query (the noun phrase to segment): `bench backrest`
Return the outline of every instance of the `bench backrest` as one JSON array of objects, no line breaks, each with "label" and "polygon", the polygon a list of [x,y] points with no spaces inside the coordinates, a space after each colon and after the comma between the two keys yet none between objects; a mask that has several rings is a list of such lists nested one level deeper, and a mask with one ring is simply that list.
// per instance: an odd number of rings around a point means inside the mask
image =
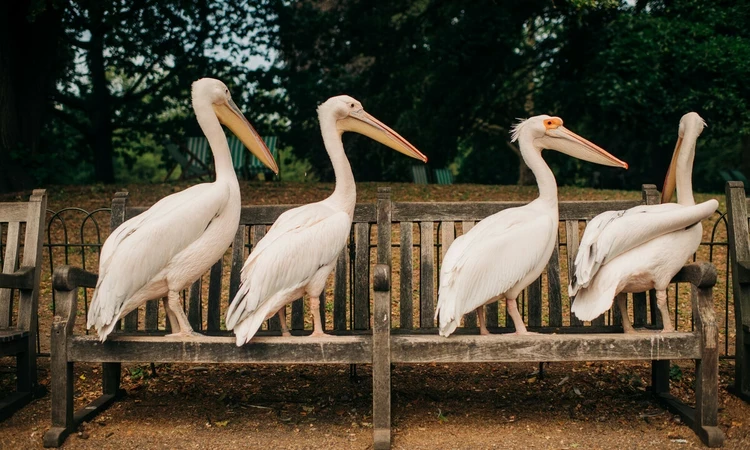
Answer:
[{"label": "bench backrest", "polygon": [[[435,327],[434,317],[441,263],[448,248],[455,238],[466,232],[480,220],[501,210],[524,205],[522,202],[476,202],[436,203],[390,202],[390,198],[380,198],[378,209],[388,211],[389,218],[378,220],[392,223],[393,227],[383,227],[379,235],[379,242],[390,234],[398,237],[398,269],[393,271],[393,295],[399,302],[399,319],[393,321],[393,326],[407,329]],[[568,271],[572,266],[586,222],[603,211],[625,209],[641,204],[655,204],[660,201],[655,185],[644,185],[641,201],[559,202],[560,231],[557,244],[544,274],[529,286],[519,301],[519,308],[532,328],[550,327],[555,329],[568,326],[579,327],[583,325],[570,311],[570,304],[567,294]],[[487,306],[487,326],[492,327],[512,327],[512,321],[506,313],[504,323],[499,323],[500,316],[497,302]],[[647,321],[646,294],[637,294],[634,299],[634,323],[641,325]],[[592,322],[589,331],[595,331],[600,327],[619,324],[619,317],[611,316],[608,321],[602,316]],[[465,316],[464,327],[476,327],[476,315],[472,313]],[[385,261],[391,261],[390,255],[384,255]]]},{"label": "bench backrest", "polygon": [[[223,319],[228,303],[235,295],[240,285],[240,274],[243,264],[253,247],[265,234],[267,230],[283,212],[298,205],[243,206],[239,227],[233,243],[223,259],[217,262],[204,277],[195,282],[186,294],[185,304],[189,321],[195,330],[211,333],[225,329]],[[372,230],[376,220],[375,204],[357,204],[349,242],[338,258],[333,277],[321,299],[321,316],[328,319],[327,329],[337,331],[370,329],[370,269],[375,263],[370,254],[375,245],[371,244]],[[157,301],[149,301],[146,306],[128,315],[124,321],[124,329],[128,331],[142,330],[151,331],[166,328],[163,311]],[[128,219],[145,211],[146,207],[132,207],[127,205],[127,193],[117,193],[112,204],[111,231]],[[304,327],[307,304],[298,299],[291,306],[291,330],[311,329],[311,326]],[[271,330],[279,330],[278,317],[272,317],[265,327]],[[327,311],[325,298],[333,299],[331,309]]]},{"label": "bench backrest", "polygon": [[744,184],[738,181],[728,181],[726,185],[727,217],[729,250],[731,260],[735,318],[737,322],[737,336],[742,332],[742,325],[750,326],[750,238],[748,221],[750,220],[750,198],[746,198]]},{"label": "bench backrest", "polygon": [[3,274],[10,274],[22,267],[34,267],[34,287],[32,293],[24,290],[19,293],[19,301],[16,308],[17,312],[17,320],[13,318],[14,306],[14,299],[13,290],[0,288],[0,328],[14,327],[21,330],[31,330],[31,326],[36,326],[36,319],[37,313],[44,225],[44,216],[46,212],[46,191],[42,189],[33,191],[29,202],[14,202],[0,203],[0,264]]}]

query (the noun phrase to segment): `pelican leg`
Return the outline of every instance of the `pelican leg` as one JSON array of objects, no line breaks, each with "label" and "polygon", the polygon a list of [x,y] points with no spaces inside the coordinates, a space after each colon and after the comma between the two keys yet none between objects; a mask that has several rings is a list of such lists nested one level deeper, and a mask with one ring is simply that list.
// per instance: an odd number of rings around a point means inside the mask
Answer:
[{"label": "pelican leg", "polygon": [[279,318],[281,328],[282,336],[286,337],[290,337],[292,335],[291,334],[288,329],[286,321],[286,305],[285,305],[281,307],[281,308],[277,313],[277,314]]},{"label": "pelican leg", "polygon": [[615,297],[617,306],[620,310],[622,319],[622,324],[624,333],[630,334],[631,333],[637,333],[638,331],[634,329],[631,322],[628,314],[627,305],[627,297],[624,295],[619,295]]},{"label": "pelican leg", "polygon": [[513,321],[516,330],[515,335],[537,334],[528,332],[518,310],[517,305],[516,299],[514,298],[512,299],[506,299],[506,306],[508,314],[510,315]]},{"label": "pelican leg", "polygon": [[476,310],[480,331],[480,335],[488,335],[490,334],[486,326],[486,319],[485,310],[484,306],[479,306]]},{"label": "pelican leg", "polygon": [[175,337],[190,338],[198,336],[200,335],[194,332],[190,325],[187,317],[181,307],[180,303],[179,292],[170,290],[168,294],[167,309],[174,315],[179,327],[177,331],[168,336]]},{"label": "pelican leg", "polygon": [[667,300],[667,294],[666,290],[656,290],[657,306],[660,312],[662,317],[663,326],[662,333],[674,332],[675,329],[671,322]]},{"label": "pelican leg", "polygon": [[313,317],[313,324],[314,328],[311,336],[316,337],[323,336],[327,335],[324,333],[320,313],[320,296],[310,296],[310,307]]},{"label": "pelican leg", "polygon": [[176,316],[169,306],[168,297],[163,297],[162,300],[165,311],[170,328],[173,333],[178,333],[180,330],[180,326]]}]

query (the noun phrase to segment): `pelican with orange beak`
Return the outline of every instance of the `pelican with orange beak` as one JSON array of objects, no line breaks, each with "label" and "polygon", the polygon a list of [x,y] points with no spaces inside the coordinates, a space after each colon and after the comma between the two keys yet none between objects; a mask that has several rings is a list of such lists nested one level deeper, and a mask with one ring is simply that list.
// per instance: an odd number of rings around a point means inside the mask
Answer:
[{"label": "pelican with orange beak", "polygon": [[348,96],[338,96],[329,99],[318,107],[318,115],[324,144],[333,165],[336,181],[334,194],[322,201],[291,209],[281,214],[265,236],[259,241],[243,266],[240,288],[227,310],[226,321],[227,329],[234,330],[238,347],[250,341],[265,320],[278,313],[281,320],[283,335],[289,336],[284,313],[285,305],[307,294],[310,300],[310,310],[313,316],[313,336],[324,335],[319,309],[320,296],[339,254],[345,246],[351,228],[356,200],[355,180],[340,137],[348,131],[365,135],[399,152],[424,162],[428,159],[400,135],[364,111],[360,102]]},{"label": "pelican with orange beak", "polygon": [[515,326],[515,334],[528,334],[527,329],[518,311],[516,299],[522,290],[539,277],[549,260],[555,245],[559,224],[556,178],[540,154],[543,149],[556,150],[576,158],[603,165],[627,168],[627,164],[613,156],[601,148],[564,127],[562,118],[540,115],[521,122],[512,129],[512,141],[518,141],[522,157],[535,176],[538,184],[539,197],[525,206],[503,210],[482,220],[467,233],[456,239],[447,251],[440,272],[440,285],[436,316],[439,320],[439,331],[442,336],[449,336],[459,325],[463,314],[477,310],[481,335],[488,334],[483,306],[503,297],[506,302],[507,310]]},{"label": "pelican with orange beak", "polygon": [[88,314],[87,328],[95,327],[101,341],[105,341],[119,319],[149,300],[163,297],[167,316],[174,335],[188,338],[194,334],[180,303],[179,292],[191,284],[220,259],[232,242],[238,228],[241,209],[240,191],[222,124],[226,125],[261,162],[278,174],[278,167],[267,147],[233,101],[227,87],[219,80],[204,78],[192,83],[192,103],[198,122],[208,141],[214,158],[216,179],[213,183],[203,183],[163,198],[146,211],[121,224],[106,240],[100,253],[99,276]]},{"label": "pelican with orange beak", "polygon": [[[697,139],[705,126],[703,119],[693,111],[681,117],[678,133],[678,138],[662,191],[662,204],[638,206],[627,210],[604,212],[590,221],[584,233],[575,261],[574,274],[569,285],[569,296],[575,296],[571,310],[581,320],[592,320],[611,308],[615,296],[622,292],[633,293],[655,289],[663,326],[662,333],[676,330],[670,319],[667,303],[667,288],[671,280],[695,252],[700,244],[703,232],[701,221],[714,213],[719,203],[714,199],[696,205],[693,195],[691,177]],[[635,332],[629,318],[625,301],[618,298],[618,306],[622,312],[624,332]],[[676,188],[678,202],[669,204]]]}]

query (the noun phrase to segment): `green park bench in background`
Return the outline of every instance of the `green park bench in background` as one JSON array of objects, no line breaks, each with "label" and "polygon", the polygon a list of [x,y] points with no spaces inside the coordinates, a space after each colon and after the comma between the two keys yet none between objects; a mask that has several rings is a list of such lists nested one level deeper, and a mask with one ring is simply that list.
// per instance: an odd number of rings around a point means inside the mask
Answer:
[{"label": "green park bench in background", "polygon": [[[172,159],[176,162],[168,172],[165,181],[171,176],[178,165],[182,170],[181,179],[209,177],[213,172],[212,167],[213,162],[211,150],[206,137],[189,137],[184,144],[177,144],[171,141],[165,144]],[[233,135],[227,137],[234,168],[239,178],[246,179],[251,179],[262,173],[267,180],[274,174],[245,148],[244,144]],[[273,156],[278,161],[277,136],[264,136],[263,140]]]}]

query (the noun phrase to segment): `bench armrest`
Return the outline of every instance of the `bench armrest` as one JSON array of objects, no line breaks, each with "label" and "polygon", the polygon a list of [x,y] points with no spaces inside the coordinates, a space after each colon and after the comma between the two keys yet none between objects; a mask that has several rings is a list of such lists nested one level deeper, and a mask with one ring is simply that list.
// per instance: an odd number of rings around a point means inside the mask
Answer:
[{"label": "bench armrest", "polygon": [[705,262],[699,262],[695,263],[687,264],[673,277],[672,282],[688,282],[699,288],[711,288],[716,284],[717,274],[715,266],[713,264]]},{"label": "bench armrest", "polygon": [[21,289],[30,290],[34,288],[34,275],[35,267],[25,266],[10,274],[4,274],[0,273],[0,288]]},{"label": "bench armrest", "polygon": [[718,333],[719,327],[715,316],[712,290],[716,282],[717,275],[715,265],[705,262],[686,264],[671,281],[676,282],[691,282],[691,296],[695,328],[701,335],[704,357],[706,352],[716,352],[718,347]]},{"label": "bench armrest", "polygon": [[76,316],[78,291],[78,287],[86,287],[91,288],[95,287],[98,279],[98,275],[76,267],[66,265],[58,267],[53,271],[53,286],[56,296],[56,307],[55,316],[53,320],[53,328],[63,322],[68,334],[72,334]]}]

